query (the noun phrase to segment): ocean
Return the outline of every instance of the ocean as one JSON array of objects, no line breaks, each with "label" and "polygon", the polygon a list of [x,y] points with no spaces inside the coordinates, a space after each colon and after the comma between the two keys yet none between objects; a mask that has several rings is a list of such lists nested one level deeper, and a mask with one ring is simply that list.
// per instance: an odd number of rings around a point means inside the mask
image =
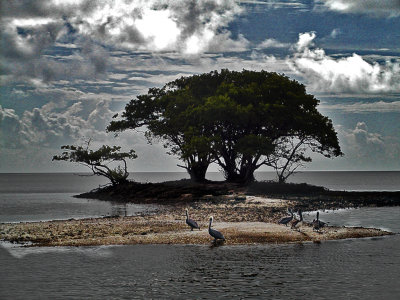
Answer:
[{"label": "ocean", "polygon": [[[123,246],[26,248],[7,243],[0,243],[0,299],[195,299],[281,299],[285,298],[306,299],[399,299],[400,234],[393,236],[312,243],[276,245],[222,246],[218,247],[189,245],[143,245]],[[106,183],[102,178],[64,173],[50,174],[0,174],[0,222],[38,221],[60,219],[95,217],[114,215],[131,215],[156,209],[156,206],[121,204],[90,199],[80,199],[71,197]],[[337,190],[386,190],[391,191],[400,189],[400,172],[304,172],[293,177],[292,181],[320,185]],[[400,207],[381,207],[377,208],[345,209],[320,212],[321,219],[333,225],[374,227],[400,233]],[[133,173],[132,178],[138,181],[153,182],[186,178],[185,173]],[[274,173],[265,172],[256,174],[257,180],[270,180],[274,178]],[[220,173],[210,173],[208,178],[216,180],[222,179]],[[316,212],[307,212],[304,217],[311,220]]]}]

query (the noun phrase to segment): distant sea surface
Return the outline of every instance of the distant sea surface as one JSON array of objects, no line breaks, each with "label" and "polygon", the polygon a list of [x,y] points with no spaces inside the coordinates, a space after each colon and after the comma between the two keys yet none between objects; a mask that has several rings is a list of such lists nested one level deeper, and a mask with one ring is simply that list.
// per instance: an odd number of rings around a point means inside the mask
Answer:
[{"label": "distant sea surface", "polygon": [[[73,198],[73,195],[89,191],[107,183],[105,178],[82,173],[78,174],[72,173],[0,173],[0,222],[40,221],[47,220],[124,215],[134,215],[142,212],[156,209],[156,206],[129,204],[124,204],[88,199]],[[391,191],[400,190],[400,172],[302,172],[290,177],[288,182],[305,183],[323,186],[333,190],[362,191]],[[130,179],[140,182],[158,182],[188,178],[187,173],[177,172],[157,172],[153,173],[139,172],[131,174]],[[256,180],[275,180],[275,172],[260,172],[256,174]],[[207,178],[213,180],[223,180],[222,173],[211,172],[207,174]]]},{"label": "distant sea surface", "polygon": [[[333,225],[376,227],[398,233],[391,236],[379,238],[351,239],[330,242],[278,245],[223,246],[219,247],[186,245],[144,245],[122,246],[26,248],[0,241],[0,299],[222,299],[400,299],[399,271],[400,261],[400,207],[380,207],[373,208],[350,209],[321,212],[320,219]],[[158,208],[154,206],[115,203],[90,199],[78,199],[71,196],[93,189],[107,182],[101,178],[62,173],[50,174],[0,174],[0,222],[41,221],[47,220],[136,214]],[[292,181],[321,185],[334,190],[400,190],[400,172],[305,172],[292,177]],[[186,178],[185,173],[132,173],[132,179],[144,182],[153,182]],[[273,180],[273,172],[256,173],[257,180]],[[208,179],[222,180],[220,173],[209,173]],[[310,220],[315,217],[315,212],[304,214],[305,219]],[[218,230],[218,219],[214,227]]]},{"label": "distant sea surface", "polygon": [[[79,193],[86,192],[107,183],[106,178],[95,176],[89,176],[85,173],[0,173],[0,193]],[[400,190],[400,171],[308,171],[295,174],[289,178],[288,182],[301,183],[305,183],[322,186],[334,190],[359,191],[396,191]],[[186,172],[135,172],[130,175],[130,179],[140,182],[159,182],[189,178]],[[268,180],[276,180],[276,176],[274,172],[255,172],[256,179],[261,181]],[[207,179],[219,181],[225,180],[220,172],[209,172],[206,177]]]}]

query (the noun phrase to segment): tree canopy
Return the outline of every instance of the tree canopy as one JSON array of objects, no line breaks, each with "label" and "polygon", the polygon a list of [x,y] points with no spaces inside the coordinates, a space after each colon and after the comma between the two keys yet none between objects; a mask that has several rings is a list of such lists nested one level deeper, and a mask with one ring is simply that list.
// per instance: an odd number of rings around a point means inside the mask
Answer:
[{"label": "tree canopy", "polygon": [[[280,74],[264,71],[231,71],[227,69],[188,77],[183,77],[168,83],[161,88],[151,88],[147,94],[139,96],[128,103],[120,119],[112,121],[107,129],[116,132],[146,126],[149,140],[156,138],[162,140],[169,153],[176,155],[185,162],[185,167],[193,179],[199,181],[204,180],[206,171],[210,163],[215,162],[221,167],[228,181],[247,182],[254,179],[254,171],[264,164],[277,168],[278,157],[286,153],[286,158],[293,162],[284,169],[285,176],[298,162],[306,162],[311,159],[298,151],[306,149],[328,157],[340,156],[341,152],[336,133],[330,119],[320,114],[317,109],[319,102],[314,96],[306,93],[305,86]],[[289,144],[301,140],[301,147],[295,147],[295,155],[290,155]]]},{"label": "tree canopy", "polygon": [[[60,155],[53,156],[53,160],[60,161],[66,161],[78,163],[90,168],[94,175],[104,176],[109,179],[113,186],[115,185],[127,182],[128,175],[126,159],[133,159],[138,158],[133,149],[128,152],[120,152],[121,146],[112,146],[104,145],[96,150],[89,150],[90,142],[89,140],[85,146],[65,145],[60,148],[65,151]],[[118,164],[114,168],[110,165],[114,163]],[[122,166],[118,163],[122,162]]]}]

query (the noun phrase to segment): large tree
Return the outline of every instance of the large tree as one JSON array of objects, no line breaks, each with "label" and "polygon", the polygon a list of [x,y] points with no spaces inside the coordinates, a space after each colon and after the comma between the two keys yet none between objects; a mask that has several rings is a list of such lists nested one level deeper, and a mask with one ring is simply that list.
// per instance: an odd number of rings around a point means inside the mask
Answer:
[{"label": "large tree", "polygon": [[127,105],[121,119],[111,123],[107,130],[118,131],[130,128],[135,129],[146,124],[148,129],[147,136],[161,138],[168,149],[185,161],[185,165],[194,180],[203,180],[208,166],[212,161],[216,161],[223,170],[228,181],[247,182],[254,179],[254,171],[263,165],[271,165],[271,156],[278,153],[277,149],[285,139],[305,139],[312,142],[311,151],[316,151],[327,156],[336,156],[341,154],[336,134],[330,120],[319,113],[316,108],[319,102],[314,96],[307,94],[303,85],[283,75],[264,71],[257,72],[244,70],[240,72],[222,70],[189,77],[183,77],[167,84],[162,89],[150,89],[148,94],[139,96]]},{"label": "large tree", "polygon": [[211,152],[212,140],[206,133],[205,128],[199,124],[193,123],[190,117],[191,110],[198,105],[202,99],[190,89],[185,89],[186,81],[189,79],[184,77],[167,84],[161,89],[155,88],[149,89],[147,94],[138,96],[127,104],[120,120],[115,120],[110,123],[106,130],[113,132],[119,132],[129,129],[137,130],[141,128],[146,128],[146,136],[151,144],[155,140],[162,140],[164,147],[168,149],[168,154],[176,155],[185,162],[184,166],[179,165],[187,170],[192,180],[197,181],[204,181],[207,169],[209,165],[214,159],[213,153]]}]

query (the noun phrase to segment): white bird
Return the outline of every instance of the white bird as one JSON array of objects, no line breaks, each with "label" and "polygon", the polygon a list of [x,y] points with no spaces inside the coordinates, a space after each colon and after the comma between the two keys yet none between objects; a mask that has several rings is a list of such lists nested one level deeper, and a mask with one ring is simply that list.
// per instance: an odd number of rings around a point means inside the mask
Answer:
[{"label": "white bird", "polygon": [[224,235],[220,232],[216,230],[211,228],[213,219],[212,215],[210,218],[209,225],[209,232],[210,236],[214,238],[214,242],[218,241],[216,240],[221,240],[225,241],[225,239]]},{"label": "white bird", "polygon": [[201,230],[200,229],[200,227],[197,223],[197,222],[189,218],[188,209],[185,210],[186,214],[186,224],[190,226],[192,232],[194,228]]}]

